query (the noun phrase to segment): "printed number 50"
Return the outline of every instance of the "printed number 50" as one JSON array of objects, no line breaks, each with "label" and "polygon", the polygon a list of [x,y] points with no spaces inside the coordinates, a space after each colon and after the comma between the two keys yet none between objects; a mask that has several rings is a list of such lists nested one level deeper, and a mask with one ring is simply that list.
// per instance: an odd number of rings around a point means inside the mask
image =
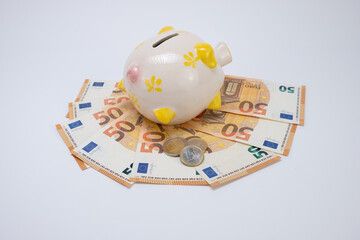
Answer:
[{"label": "printed number 50", "polygon": [[250,146],[248,150],[250,153],[254,153],[253,156],[254,156],[258,159],[267,155],[269,154],[267,152],[263,151],[259,148],[257,147],[251,146],[251,148]]},{"label": "printed number 50", "polygon": [[282,85],[282,86],[279,87],[279,90],[282,92],[286,92],[287,91],[289,93],[294,93],[294,87],[287,87]]}]

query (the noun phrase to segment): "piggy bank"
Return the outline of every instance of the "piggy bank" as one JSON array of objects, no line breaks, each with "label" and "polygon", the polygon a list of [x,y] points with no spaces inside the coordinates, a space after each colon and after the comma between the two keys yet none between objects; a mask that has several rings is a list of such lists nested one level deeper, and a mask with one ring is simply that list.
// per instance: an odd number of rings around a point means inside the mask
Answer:
[{"label": "piggy bank", "polygon": [[139,112],[147,118],[157,123],[171,125],[185,123],[198,115],[207,108],[210,109],[219,109],[221,105],[220,89],[224,80],[224,75],[222,67],[232,61],[231,55],[225,43],[220,43],[213,49],[211,45],[205,42],[195,35],[185,31],[177,31],[171,27],[165,27],[154,37],[142,43],[136,47],[128,58],[124,68],[124,75],[119,85],[120,89],[128,93],[133,104]]}]

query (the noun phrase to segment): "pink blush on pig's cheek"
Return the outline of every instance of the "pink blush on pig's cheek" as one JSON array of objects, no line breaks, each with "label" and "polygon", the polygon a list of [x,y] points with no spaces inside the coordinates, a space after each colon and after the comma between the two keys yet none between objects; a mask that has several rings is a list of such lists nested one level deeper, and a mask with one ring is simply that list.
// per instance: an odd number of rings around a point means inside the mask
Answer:
[{"label": "pink blush on pig's cheek", "polygon": [[140,74],[140,71],[138,65],[134,64],[136,65],[132,65],[128,70],[126,74],[127,78],[130,82],[134,84],[137,81]]}]

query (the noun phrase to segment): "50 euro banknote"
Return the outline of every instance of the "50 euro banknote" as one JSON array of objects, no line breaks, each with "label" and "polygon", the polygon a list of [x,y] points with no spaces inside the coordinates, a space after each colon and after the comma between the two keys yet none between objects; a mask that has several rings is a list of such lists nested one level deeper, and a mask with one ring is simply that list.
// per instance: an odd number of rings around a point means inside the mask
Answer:
[{"label": "50 euro banknote", "polygon": [[163,126],[168,134],[172,137],[181,137],[187,140],[190,140],[194,138],[200,138],[207,142],[208,147],[205,152],[204,162],[200,165],[194,168],[211,186],[215,186],[237,179],[271,164],[279,160],[280,156],[274,153],[255,147],[220,138],[194,130],[178,126]]},{"label": "50 euro banknote", "polygon": [[[55,125],[58,131],[64,142],[70,151],[72,150],[99,130],[103,126],[110,123],[120,117],[124,113],[128,111],[135,110],[132,104],[128,98],[124,98],[121,102],[114,105],[109,105],[105,107],[99,111],[90,113],[86,115]],[[81,161],[75,157],[75,159],[82,170],[86,169],[88,167]]]},{"label": "50 euro banknote", "polygon": [[[88,79],[86,79],[83,84],[75,100],[75,102],[89,101],[90,100],[100,98],[104,98],[110,96],[116,96],[122,92],[119,88],[118,90],[118,85],[120,81],[96,81]],[[66,116],[68,119],[70,116],[70,112],[68,112]]]},{"label": "50 euro banknote", "polygon": [[219,110],[232,113],[252,116],[279,121],[303,125],[304,124],[305,106],[305,86],[298,86],[286,84],[282,84],[253,78],[239,77],[226,75],[221,90],[221,95],[222,105]]},{"label": "50 euro banknote", "polygon": [[247,144],[285,155],[288,155],[290,150],[297,126],[296,124],[286,123],[248,116],[240,115],[213,110],[206,110],[199,116],[188,122],[180,125],[184,127],[197,130],[214,136]]},{"label": "50 euro banknote", "polygon": [[170,157],[164,153],[163,144],[169,137],[164,128],[160,125],[150,121],[144,117],[142,124],[141,131],[139,137],[137,149],[132,172],[131,175],[130,180],[136,182],[178,185],[209,185],[197,172],[194,168],[183,165],[178,157]]},{"label": "50 euro banknote", "polygon": [[129,98],[127,94],[123,92],[118,94],[116,95],[118,96],[112,96],[104,98],[98,98],[90,100],[91,101],[73,102],[69,103],[69,119],[72,119],[80,117],[88,114],[92,112],[100,110],[105,107],[109,105],[114,105],[118,103],[121,103],[124,99],[129,100]]},{"label": "50 euro banknote", "polygon": [[84,141],[71,151],[72,154],[83,161],[94,169],[100,172],[125,186],[129,187],[134,183],[130,181],[129,177],[132,171],[136,148],[139,135],[142,116],[136,111],[127,111],[116,120],[104,126],[91,137]]}]

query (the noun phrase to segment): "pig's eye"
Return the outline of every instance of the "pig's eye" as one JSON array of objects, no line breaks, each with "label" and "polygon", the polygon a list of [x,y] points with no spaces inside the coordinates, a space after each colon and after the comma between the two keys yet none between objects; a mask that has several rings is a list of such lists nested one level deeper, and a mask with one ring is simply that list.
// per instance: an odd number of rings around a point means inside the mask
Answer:
[{"label": "pig's eye", "polygon": [[170,35],[169,35],[161,39],[152,45],[153,48],[155,48],[164,42],[180,34],[176,33],[175,33]]}]

